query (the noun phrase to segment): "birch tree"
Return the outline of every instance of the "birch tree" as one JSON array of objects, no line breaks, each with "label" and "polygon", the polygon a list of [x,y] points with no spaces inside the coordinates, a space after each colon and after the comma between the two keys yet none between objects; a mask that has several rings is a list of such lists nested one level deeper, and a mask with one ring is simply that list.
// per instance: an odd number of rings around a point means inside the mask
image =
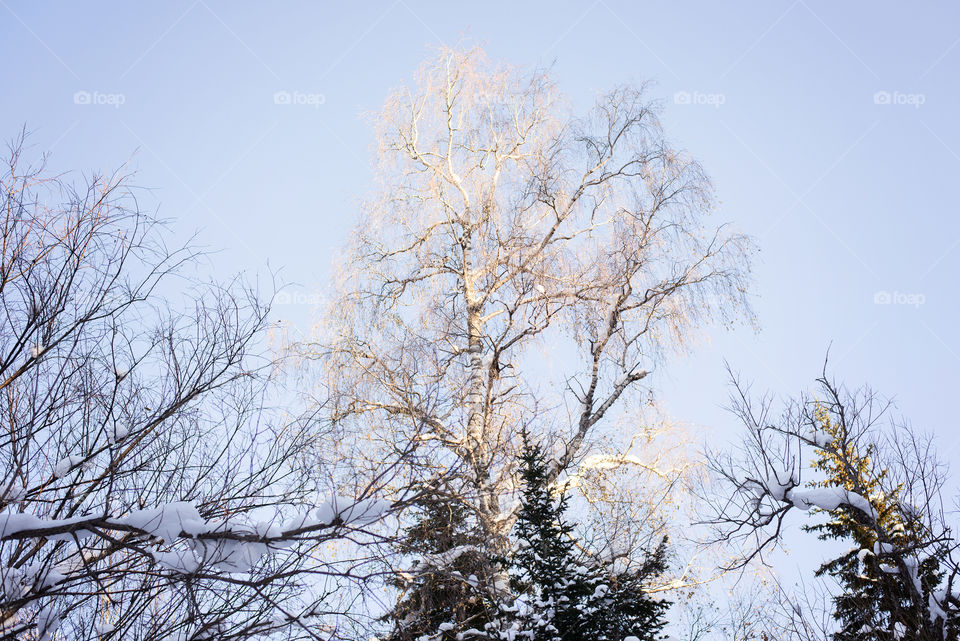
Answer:
[{"label": "birch tree", "polygon": [[419,69],[414,82],[393,92],[376,118],[376,190],[363,205],[361,219],[339,264],[335,291],[315,341],[300,346],[306,356],[319,361],[324,390],[330,401],[328,421],[339,429],[341,447],[368,456],[370,470],[404,450],[408,479],[427,482],[438,475],[457,482],[456,500],[463,502],[491,551],[503,554],[515,514],[516,462],[521,430],[526,428],[552,444],[550,475],[554,479],[575,467],[631,398],[637,399],[645,380],[667,354],[687,349],[698,329],[708,322],[732,322],[750,315],[745,298],[750,247],[748,240],[711,219],[716,201],[702,166],[668,141],[645,87],[622,86],[600,96],[584,117],[575,117],[547,73],[523,71],[491,63],[480,50],[442,50]]}]

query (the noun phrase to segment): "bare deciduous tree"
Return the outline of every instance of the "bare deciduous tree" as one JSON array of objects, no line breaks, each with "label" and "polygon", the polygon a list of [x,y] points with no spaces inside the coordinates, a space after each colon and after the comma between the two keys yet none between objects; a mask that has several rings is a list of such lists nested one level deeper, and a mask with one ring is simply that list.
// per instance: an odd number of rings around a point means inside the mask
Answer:
[{"label": "bare deciduous tree", "polygon": [[491,65],[481,51],[444,50],[420,69],[415,85],[394,92],[377,118],[379,191],[363,207],[363,217],[339,269],[335,297],[313,343],[299,346],[305,357],[322,361],[323,386],[330,399],[329,422],[341,429],[341,446],[368,459],[371,469],[405,450],[409,479],[442,475],[459,480],[459,498],[469,507],[492,550],[503,552],[514,516],[515,460],[522,426],[553,437],[553,477],[568,471],[590,452],[604,424],[622,412],[644,378],[666,353],[685,349],[698,326],[712,319],[733,320],[750,314],[745,301],[749,242],[707,219],[714,206],[711,185],[699,164],[669,144],[643,88],[623,87],[601,96],[585,118],[572,118],[548,76]]},{"label": "bare deciduous tree", "polygon": [[749,431],[739,454],[711,454],[710,465],[726,497],[703,505],[716,508],[708,520],[718,540],[731,541],[745,550],[737,565],[759,558],[782,541],[790,514],[811,511],[828,515],[827,523],[814,522],[807,528],[828,539],[846,539],[855,546],[822,567],[817,574],[837,583],[820,587],[829,593],[833,608],[825,609],[836,619],[831,627],[819,608],[800,608],[791,597],[782,599],[787,617],[780,617],[784,637],[800,639],[911,639],[933,641],[956,638],[959,601],[955,585],[960,568],[956,558],[957,541],[944,493],[947,469],[937,458],[933,439],[890,417],[891,405],[867,388],[849,392],[823,374],[817,392],[789,404],[780,416],[771,416],[769,398],[754,403],[745,387],[737,382],[734,407]]},{"label": "bare deciduous tree", "polygon": [[139,211],[125,174],[91,177],[79,191],[23,161],[21,136],[11,147],[10,161],[0,177],[0,435],[0,635],[4,639],[49,639],[58,633],[72,639],[250,639],[277,633],[286,638],[329,638],[330,608],[324,598],[344,573],[363,574],[363,553],[333,563],[323,548],[332,541],[347,541],[358,550],[372,538],[364,529],[390,505],[364,496],[316,502],[316,492],[326,489],[293,466],[309,442],[320,438],[266,410],[265,385],[272,364],[262,355],[267,308],[248,287],[205,284],[190,275],[198,255],[190,250],[168,251],[159,223]]}]

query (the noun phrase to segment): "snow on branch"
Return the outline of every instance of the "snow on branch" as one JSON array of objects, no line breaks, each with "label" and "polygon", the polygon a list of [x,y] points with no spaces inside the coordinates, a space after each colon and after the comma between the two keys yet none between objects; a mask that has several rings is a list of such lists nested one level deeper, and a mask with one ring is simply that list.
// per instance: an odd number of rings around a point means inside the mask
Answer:
[{"label": "snow on branch", "polygon": [[47,539],[53,541],[68,541],[95,536],[106,536],[107,532],[126,532],[148,536],[168,544],[183,540],[192,541],[201,548],[212,544],[231,542],[237,545],[248,544],[264,546],[262,550],[286,548],[300,541],[337,536],[341,527],[354,529],[375,523],[384,517],[393,506],[392,502],[380,499],[351,500],[335,495],[320,505],[278,525],[280,514],[251,526],[235,524],[228,521],[212,522],[203,518],[193,504],[186,502],[174,502],[154,508],[136,510],[124,517],[80,516],[63,519],[44,519],[31,514],[8,511],[0,512],[0,542],[28,539]]}]

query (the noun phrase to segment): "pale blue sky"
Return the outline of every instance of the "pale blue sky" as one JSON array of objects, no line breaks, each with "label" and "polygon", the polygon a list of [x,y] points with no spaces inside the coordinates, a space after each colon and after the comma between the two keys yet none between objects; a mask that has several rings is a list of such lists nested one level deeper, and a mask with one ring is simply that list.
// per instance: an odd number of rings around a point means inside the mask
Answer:
[{"label": "pale blue sky", "polygon": [[[215,265],[223,278],[238,270],[264,274],[268,264],[305,291],[324,286],[333,250],[343,243],[371,176],[368,164],[371,133],[361,114],[377,108],[390,88],[409,78],[431,44],[481,43],[494,58],[520,65],[553,65],[555,79],[576,105],[588,105],[594,93],[627,81],[654,79],[669,134],[700,159],[714,179],[722,204],[721,216],[757,239],[756,306],[762,331],[712,332],[710,344],[662,368],[655,382],[672,413],[680,420],[729,434],[734,420],[721,409],[727,397],[724,358],[761,388],[788,395],[810,386],[831,343],[834,373],[850,384],[868,382],[896,399],[914,424],[940,433],[946,458],[960,460],[953,410],[960,353],[957,324],[960,233],[955,184],[960,165],[960,6],[952,3],[717,2],[438,2],[332,3],[195,1],[58,3],[0,0],[1,137],[10,138],[26,123],[36,151],[51,150],[53,169],[105,169],[131,161],[141,186],[155,188],[144,204],[173,219],[180,235],[199,229],[203,244],[221,250]],[[322,104],[274,104],[276,91],[288,91]],[[310,309],[288,306],[277,313],[303,321]],[[880,291],[899,294],[891,305],[874,304]],[[95,104],[75,104],[77,91]]]}]

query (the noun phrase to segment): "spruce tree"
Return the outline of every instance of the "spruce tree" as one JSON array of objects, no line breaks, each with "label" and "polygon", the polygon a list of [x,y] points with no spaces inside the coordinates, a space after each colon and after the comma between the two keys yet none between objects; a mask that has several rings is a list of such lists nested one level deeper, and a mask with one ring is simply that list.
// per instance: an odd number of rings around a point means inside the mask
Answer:
[{"label": "spruce tree", "polygon": [[386,637],[387,641],[412,641],[424,637],[455,640],[458,632],[472,629],[482,632],[496,610],[490,586],[495,578],[488,576],[490,566],[483,551],[484,545],[466,507],[455,498],[455,493],[425,492],[418,502],[416,521],[404,534],[397,548],[402,555],[413,559],[409,570],[398,574],[393,584],[401,593],[396,606],[384,619],[394,624],[391,633]]},{"label": "spruce tree", "polygon": [[649,580],[665,571],[665,540],[640,568],[616,573],[610,565],[591,558],[580,550],[574,537],[572,525],[564,519],[570,499],[566,492],[555,498],[550,491],[551,484],[543,453],[539,446],[526,442],[520,459],[523,488],[520,508],[515,528],[516,550],[509,564],[512,588],[517,597],[510,616],[499,624],[499,637],[512,640],[521,636],[533,641],[620,641],[629,635],[645,641],[654,639],[665,623],[664,616],[668,603],[651,599],[644,589]]},{"label": "spruce tree", "polygon": [[[955,641],[958,637],[957,621],[950,620],[941,626],[932,626],[928,606],[931,593],[939,584],[943,575],[937,554],[923,555],[929,537],[917,520],[904,518],[899,505],[901,487],[888,488],[886,469],[876,469],[873,460],[877,448],[871,443],[862,444],[846,435],[842,420],[836,420],[822,404],[816,404],[813,415],[814,429],[823,433],[827,446],[818,448],[813,467],[824,474],[824,480],[810,484],[816,487],[840,488],[866,496],[877,513],[877,520],[845,504],[829,512],[829,521],[803,527],[807,531],[816,532],[821,540],[848,540],[856,545],[851,550],[822,564],[816,572],[817,576],[829,575],[839,583],[840,593],[834,597],[834,617],[841,627],[833,636],[834,641]],[[886,545],[891,549],[915,551],[909,556],[917,562],[916,578],[922,593],[922,604],[918,605],[911,597],[912,577],[903,575],[884,557]],[[878,532],[885,533],[887,541],[879,541]]]}]

